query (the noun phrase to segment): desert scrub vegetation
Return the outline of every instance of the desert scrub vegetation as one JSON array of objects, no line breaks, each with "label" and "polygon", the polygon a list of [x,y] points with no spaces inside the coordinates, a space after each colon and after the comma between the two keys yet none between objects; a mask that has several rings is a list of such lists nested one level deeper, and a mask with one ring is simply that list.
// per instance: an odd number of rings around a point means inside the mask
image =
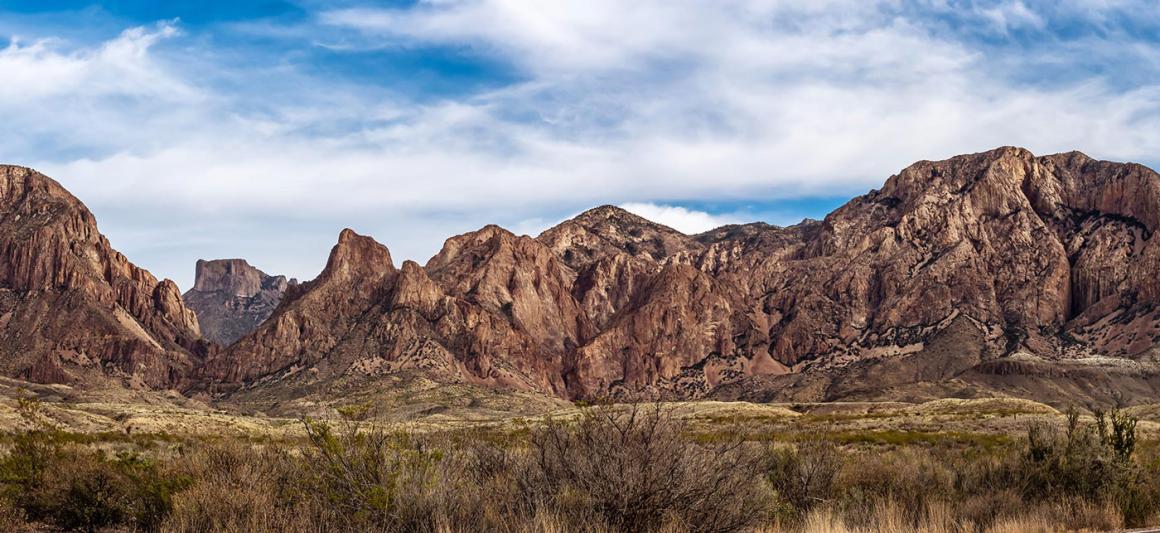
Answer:
[{"label": "desert scrub vegetation", "polygon": [[840,450],[836,441],[822,436],[817,440],[770,450],[768,476],[780,498],[775,520],[785,529],[875,531],[940,531],[1107,530],[1160,524],[1160,461],[1153,449],[1143,456],[1136,452],[1136,420],[1120,412],[1094,412],[1094,421],[1083,424],[1077,411],[1071,410],[1062,429],[1040,422],[1031,424],[1023,441],[1007,446],[885,446]]},{"label": "desert scrub vegetation", "polygon": [[115,526],[137,530],[158,530],[171,507],[173,495],[191,484],[191,478],[167,471],[154,460],[136,453],[124,452],[111,456],[103,450],[77,445],[68,435],[49,431],[32,431],[16,437],[9,452],[0,462],[0,524],[19,516],[33,522],[48,524],[63,530],[94,531]]},{"label": "desert scrub vegetation", "polygon": [[1116,411],[1083,418],[1074,411],[1056,426],[1033,422],[1024,433],[984,445],[969,440],[889,439],[847,439],[825,434],[774,441],[746,441],[739,427],[706,440],[664,404],[585,407],[579,416],[522,425],[505,439],[493,431],[416,434],[391,431],[364,421],[302,421],[306,437],[300,443],[217,441],[113,453],[71,435],[42,431],[13,436],[0,462],[0,530],[149,531],[195,532],[290,531],[505,531],[654,531],[658,532],[797,531],[1011,531],[1102,530],[1160,524],[1160,453],[1155,445],[1136,441],[1135,419]]},{"label": "desert scrub vegetation", "polygon": [[684,424],[661,406],[633,406],[624,411],[601,407],[586,410],[578,419],[552,420],[530,431],[522,442],[498,443],[494,440],[393,433],[356,424],[305,421],[309,445],[293,450],[222,445],[194,451],[176,461],[174,470],[198,477],[198,482],[176,497],[164,530],[174,531],[691,531],[717,532],[751,530],[767,524],[775,496],[765,480],[763,451],[740,441],[703,445],[686,438]]}]

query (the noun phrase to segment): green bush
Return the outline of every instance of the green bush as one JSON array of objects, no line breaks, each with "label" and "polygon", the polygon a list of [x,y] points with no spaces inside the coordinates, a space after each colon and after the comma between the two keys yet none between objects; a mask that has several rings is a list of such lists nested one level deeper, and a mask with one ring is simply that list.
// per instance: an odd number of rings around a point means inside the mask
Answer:
[{"label": "green bush", "polygon": [[1069,411],[1066,430],[1062,437],[1050,426],[1039,424],[1029,427],[1026,459],[1015,468],[1022,480],[1024,498],[1035,502],[1050,499],[1077,498],[1092,502],[1112,504],[1119,509],[1127,527],[1142,526],[1160,514],[1160,481],[1156,478],[1160,471],[1133,460],[1136,446],[1136,419],[1118,410],[1107,413],[1096,409],[1093,424],[1081,424],[1078,412],[1073,409]]},{"label": "green bush", "polygon": [[0,463],[0,481],[3,485],[3,496],[32,520],[46,522],[65,530],[91,531],[116,526],[148,531],[157,530],[172,506],[172,495],[189,484],[188,478],[169,476],[154,462],[135,454],[123,453],[109,458],[103,452],[65,443],[52,432],[38,431],[17,436],[13,449]]},{"label": "green bush", "polygon": [[442,452],[429,446],[424,441],[405,434],[389,433],[377,429],[361,430],[358,425],[348,424],[337,432],[331,425],[307,419],[304,423],[311,446],[303,454],[305,468],[303,480],[308,491],[334,511],[334,518],[349,530],[376,529],[415,531],[434,531],[437,514],[436,494],[439,478],[438,462],[444,457]]}]

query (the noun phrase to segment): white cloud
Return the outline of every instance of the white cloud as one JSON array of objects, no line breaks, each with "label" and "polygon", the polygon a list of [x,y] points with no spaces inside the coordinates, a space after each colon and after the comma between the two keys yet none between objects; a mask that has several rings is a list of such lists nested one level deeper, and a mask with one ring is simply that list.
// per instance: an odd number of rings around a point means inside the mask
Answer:
[{"label": "white cloud", "polygon": [[1030,27],[1040,29],[1044,28],[1045,22],[1039,15],[1020,0],[1003,1],[992,7],[979,9],[979,13],[985,18],[991,21],[999,32],[1006,33],[1013,29],[1017,29],[1021,27]]},{"label": "white cloud", "polygon": [[5,74],[4,83],[0,85],[0,99],[39,99],[57,96],[92,98],[107,95],[180,98],[192,98],[196,92],[181,80],[164,74],[148,55],[149,49],[161,40],[176,36],[179,32],[172,22],[161,22],[152,28],[138,27],[127,29],[117,37],[94,48],[69,52],[59,49],[64,44],[52,39],[39,39],[26,44],[16,37],[0,53],[0,68]]},{"label": "white cloud", "polygon": [[691,210],[683,207],[648,203],[633,202],[621,204],[620,207],[630,212],[652,221],[672,228],[687,234],[697,234],[729,224],[735,224],[747,221],[734,215],[714,215],[703,211]]},{"label": "white cloud", "polygon": [[64,159],[57,152],[96,154],[123,152],[148,152],[182,140],[199,122],[209,117],[208,100],[213,97],[198,86],[193,76],[154,57],[150,52],[159,42],[176,37],[180,31],[170,22],[162,22],[153,26],[130,28],[110,40],[88,47],[72,47],[57,39],[13,40],[0,51],[0,71],[5,75],[0,87],[0,113],[5,119],[4,133],[0,133],[0,153],[10,162],[33,162]]},{"label": "white cloud", "polygon": [[[367,47],[447,45],[515,66],[522,81],[486,92],[418,103],[346,80],[313,76],[283,64],[237,69],[190,45],[159,50],[180,39],[175,22],[130,29],[106,42],[81,47],[54,40],[19,41],[0,51],[0,108],[7,125],[0,133],[0,154],[6,161],[35,165],[63,182],[95,210],[105,232],[134,260],[187,286],[196,256],[247,256],[267,270],[308,278],[318,271],[339,228],[349,226],[376,235],[401,258],[427,259],[446,236],[495,221],[523,229],[603,202],[634,206],[638,213],[690,233],[741,220],[671,207],[678,202],[853,194],[875,186],[910,162],[1016,143],[1041,153],[1078,149],[1103,158],[1147,160],[1160,151],[1160,88],[1148,85],[1125,89],[1101,73],[1070,83],[1030,83],[1010,77],[1031,54],[996,57],[951,33],[907,16],[901,2],[849,0],[790,2],[772,0],[527,2],[512,0],[427,0],[411,10],[363,8],[321,12],[311,40],[340,36]],[[1007,28],[1042,28],[1051,12],[1038,2],[979,3]],[[1073,0],[1074,11],[1115,9],[1091,0]],[[1156,56],[1155,45],[1132,43],[1133,53]],[[1122,43],[1102,40],[1091,44],[1115,51]]]}]

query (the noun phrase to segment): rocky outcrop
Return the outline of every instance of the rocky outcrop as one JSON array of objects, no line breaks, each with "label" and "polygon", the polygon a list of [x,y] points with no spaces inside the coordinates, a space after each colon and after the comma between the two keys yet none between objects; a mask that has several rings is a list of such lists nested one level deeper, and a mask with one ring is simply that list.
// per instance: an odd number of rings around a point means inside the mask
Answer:
[{"label": "rocky outcrop", "polygon": [[657,389],[677,397],[695,397],[703,394],[722,379],[722,374],[732,371],[722,364],[720,355],[734,353],[731,331],[732,305],[727,295],[712,277],[687,264],[669,263],[636,291],[629,303],[601,333],[575,351],[566,370],[570,394],[576,398],[598,395],[628,396],[644,390]]},{"label": "rocky outcrop", "polygon": [[196,263],[195,282],[194,287],[183,295],[184,304],[195,312],[204,338],[226,347],[251,332],[271,315],[290,286],[298,284],[296,280],[289,280],[284,276],[271,276],[252,266],[242,259],[223,259],[210,261],[200,260]]},{"label": "rocky outcrop", "polygon": [[5,374],[40,382],[83,384],[110,379],[136,387],[171,388],[183,385],[189,373],[209,349],[201,340],[195,314],[182,304],[180,293],[173,281],[157,281],[150,273],[130,263],[99,233],[94,217],[83,204],[53,180],[30,169],[13,166],[0,166],[0,367]]},{"label": "rocky outcrop", "polygon": [[497,226],[487,226],[481,230],[449,239],[441,251],[428,262],[425,269],[449,294],[464,299],[508,320],[515,329],[536,340],[545,352],[561,355],[573,349],[591,334],[585,315],[571,293],[577,274],[566,266],[544,245],[526,236],[519,237]]},{"label": "rocky outcrop", "polygon": [[[935,354],[930,345],[951,316],[964,316],[975,323],[983,340],[960,349],[976,356],[956,361],[955,373],[985,361],[1028,353],[1058,366],[1073,360],[1119,365],[1108,357],[1154,362],[1158,314],[1153,312],[1157,301],[1148,291],[1158,267],[1147,255],[1156,245],[1150,227],[1160,206],[1160,177],[1140,165],[1097,162],[1077,153],[1037,157],[1019,148],[1001,148],[994,151],[913,165],[887,181],[883,188],[851,201],[819,223],[798,228],[801,239],[770,238],[767,245],[753,245],[755,237],[748,234],[726,254],[702,256],[702,265],[725,283],[746,289],[745,301],[761,303],[735,331],[744,338],[771,339],[770,356],[802,373],[841,374],[846,366],[897,359],[948,358],[945,350]],[[719,248],[733,239],[724,238],[711,245]],[[820,389],[813,398],[826,398],[830,393]]]},{"label": "rocky outcrop", "polygon": [[237,342],[226,352],[210,359],[200,373],[202,378],[218,382],[235,383],[246,382],[278,372],[309,367],[319,362],[338,345],[366,311],[384,296],[387,283],[396,273],[389,251],[371,238],[347,229],[342,231],[323,271],[317,278],[307,283],[289,288],[279,308],[250,335]]},{"label": "rocky outcrop", "polygon": [[659,262],[680,253],[700,251],[701,245],[696,240],[673,229],[647,220],[618,207],[606,205],[589,210],[542,233],[536,240],[545,245],[567,265],[576,270],[580,270],[603,258],[620,255],[651,262]]},{"label": "rocky outcrop", "polygon": [[432,260],[434,277],[414,262],[406,261],[400,270],[393,267],[386,247],[346,229],[332,252],[327,267],[317,279],[292,289],[281,307],[253,333],[207,363],[203,376],[211,389],[228,390],[232,384],[259,382],[266,387],[297,390],[334,382],[367,381],[401,372],[418,371],[436,379],[563,394],[561,371],[563,354],[577,327],[563,322],[556,308],[544,315],[538,305],[555,302],[553,296],[561,296],[558,277],[565,272],[551,266],[556,259],[544,250],[538,256],[526,247],[543,247],[492,227],[449,242],[440,256]]}]

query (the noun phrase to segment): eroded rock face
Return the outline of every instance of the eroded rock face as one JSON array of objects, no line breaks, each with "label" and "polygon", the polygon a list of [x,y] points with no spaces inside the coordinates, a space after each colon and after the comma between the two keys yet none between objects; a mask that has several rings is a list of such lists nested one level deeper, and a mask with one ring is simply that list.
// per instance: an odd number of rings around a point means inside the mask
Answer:
[{"label": "eroded rock face", "polygon": [[[269,320],[229,349],[206,363],[204,377],[219,388],[263,379],[269,386],[293,389],[338,381],[369,380],[399,372],[418,371],[445,382],[464,382],[564,394],[561,373],[563,352],[575,326],[563,325],[556,308],[550,320],[533,312],[560,293],[553,276],[564,273],[550,267],[555,258],[545,252],[537,258],[524,249],[528,244],[497,228],[487,228],[449,244],[436,262],[448,281],[446,287],[416,263],[408,261],[395,270],[386,247],[346,229],[332,252],[328,266],[318,278],[295,289]],[[512,261],[540,262],[544,276],[537,276],[535,268],[513,267]]]},{"label": "eroded rock face", "polygon": [[449,294],[478,305],[487,311],[504,317],[517,329],[537,341],[545,352],[563,354],[573,349],[591,334],[587,319],[571,292],[577,274],[566,266],[544,245],[526,236],[519,237],[497,226],[488,226],[478,231],[449,239],[441,251],[427,263],[426,270]]},{"label": "eroded rock face", "polygon": [[767,245],[754,245],[755,235],[744,235],[739,246],[726,237],[710,246],[729,247],[729,253],[701,256],[702,266],[725,284],[746,289],[742,300],[755,304],[735,330],[745,340],[759,339],[759,352],[768,338],[770,356],[800,372],[839,373],[844,366],[893,358],[917,358],[930,353],[931,342],[954,316],[968,317],[981,334],[976,358],[956,360],[951,376],[990,359],[1021,354],[1056,362],[1088,357],[1155,358],[1156,299],[1148,293],[1158,270],[1148,252],[1156,245],[1149,230],[1160,202],[1157,174],[1141,166],[1093,161],[1077,153],[1038,158],[1023,149],[1004,148],[938,162],[919,162],[888,180],[882,189],[855,199],[814,227],[798,227],[799,239],[767,238]]},{"label": "eroded rock face", "polygon": [[184,304],[195,312],[203,337],[222,346],[227,346],[249,333],[270,316],[278,305],[287,289],[298,281],[288,279],[284,276],[271,276],[252,266],[242,259],[223,259],[210,261],[200,260],[196,263],[195,286],[183,295]]},{"label": "eroded rock face", "polygon": [[574,269],[581,270],[598,260],[612,256],[623,255],[650,262],[659,262],[678,253],[699,250],[701,246],[696,240],[673,229],[647,220],[615,206],[602,206],[585,212],[546,231],[536,239],[560,257],[565,264]]},{"label": "eroded rock face", "polygon": [[338,242],[332,249],[326,267],[315,280],[288,288],[280,307],[251,334],[237,342],[226,352],[209,359],[201,370],[201,378],[217,382],[236,383],[246,382],[281,371],[309,367],[321,361],[347,334],[363,313],[383,297],[387,282],[396,274],[388,249],[370,238],[346,229],[341,232]]},{"label": "eroded rock face", "polygon": [[97,228],[94,217],[82,203],[49,178],[25,167],[0,166],[0,363],[5,374],[38,382],[82,384],[111,377],[134,387],[178,388],[209,348],[201,341],[195,314],[183,305],[177,286],[169,280],[159,281],[112,248]]}]

